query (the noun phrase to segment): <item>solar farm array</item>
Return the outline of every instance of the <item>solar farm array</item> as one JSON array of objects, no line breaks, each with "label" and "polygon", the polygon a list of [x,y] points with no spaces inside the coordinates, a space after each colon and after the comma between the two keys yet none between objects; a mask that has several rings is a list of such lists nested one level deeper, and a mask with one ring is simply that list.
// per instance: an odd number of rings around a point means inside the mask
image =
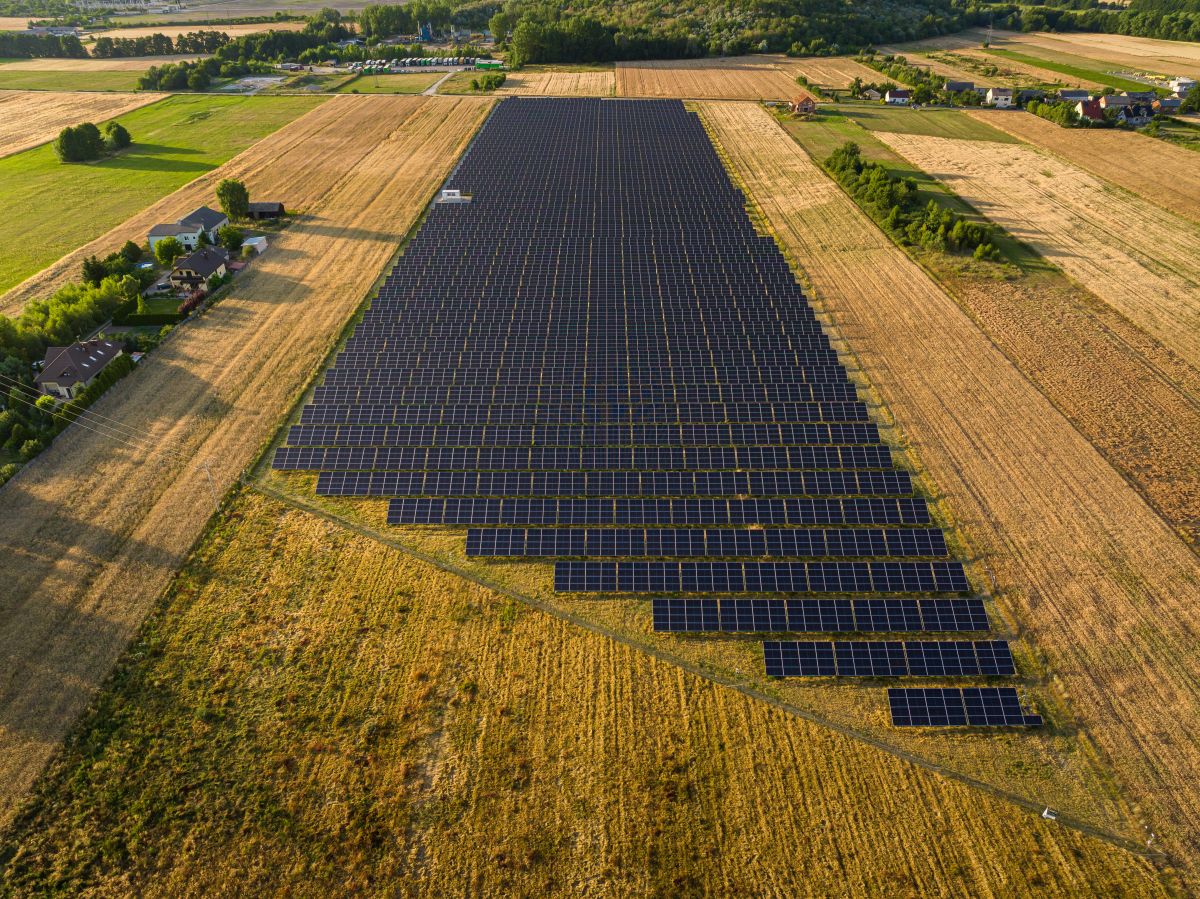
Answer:
[{"label": "solar farm array", "polygon": [[[554,559],[555,590],[650,598],[655,630],[667,632],[906,634],[906,640],[769,641],[763,644],[764,671],[775,676],[1003,678],[1017,671],[1006,641],[980,639],[990,628],[987,614],[906,472],[898,467],[773,239],[757,233],[699,118],[677,101],[521,98],[500,102],[444,186],[471,197],[470,203],[435,205],[274,457],[276,469],[318,471],[318,495],[390,497],[388,520],[393,525],[468,525],[467,552],[478,557]],[[1035,726],[1012,686],[889,689],[890,709],[896,726]]]}]

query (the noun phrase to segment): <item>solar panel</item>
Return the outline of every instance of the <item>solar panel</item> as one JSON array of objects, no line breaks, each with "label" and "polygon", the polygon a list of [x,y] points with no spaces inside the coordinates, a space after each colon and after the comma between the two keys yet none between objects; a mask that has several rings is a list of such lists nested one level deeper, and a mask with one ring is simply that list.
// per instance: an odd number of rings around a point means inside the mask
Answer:
[{"label": "solar panel", "polygon": [[1017,690],[1011,687],[964,688],[889,688],[888,696],[893,726],[902,727],[984,726],[989,727],[1036,727],[1044,724],[1041,716],[1027,712],[1021,705]]},{"label": "solar panel", "polygon": [[1003,641],[771,641],[763,643],[767,674],[775,676],[916,677],[955,677],[1008,676],[1016,673],[1008,642]]},{"label": "solar panel", "polygon": [[[830,598],[656,597],[652,599],[653,630],[668,632],[711,631],[718,632],[798,633],[905,632],[959,632],[988,631],[990,624],[982,600],[974,598]],[[896,607],[886,619],[893,626],[885,628],[875,626],[881,619],[880,606]],[[1001,663],[996,662],[993,670],[984,670],[984,674],[1001,673]],[[713,614],[700,615],[700,608],[715,610]],[[692,626],[701,621],[704,626]]]}]

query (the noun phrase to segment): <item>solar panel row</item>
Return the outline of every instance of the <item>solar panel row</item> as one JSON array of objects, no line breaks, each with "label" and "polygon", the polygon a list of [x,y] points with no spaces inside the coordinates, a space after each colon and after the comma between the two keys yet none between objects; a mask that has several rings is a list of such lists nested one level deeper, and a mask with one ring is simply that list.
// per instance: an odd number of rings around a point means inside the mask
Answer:
[{"label": "solar panel row", "polygon": [[1042,717],[1023,710],[1016,689],[1010,687],[988,688],[889,688],[888,695],[893,726],[903,727],[930,726],[967,726],[1026,727],[1043,725]]},{"label": "solar panel row", "polygon": [[873,677],[949,677],[1008,676],[1015,673],[1014,662],[1007,641],[768,641],[763,643],[765,671],[768,675],[782,677],[809,676]]},{"label": "solar panel row", "polygon": [[723,597],[684,598],[677,597],[657,597],[652,599],[654,631],[680,633],[727,632],[787,633],[824,633],[955,632],[986,631],[991,627],[983,603],[979,598],[803,598],[796,599]]}]

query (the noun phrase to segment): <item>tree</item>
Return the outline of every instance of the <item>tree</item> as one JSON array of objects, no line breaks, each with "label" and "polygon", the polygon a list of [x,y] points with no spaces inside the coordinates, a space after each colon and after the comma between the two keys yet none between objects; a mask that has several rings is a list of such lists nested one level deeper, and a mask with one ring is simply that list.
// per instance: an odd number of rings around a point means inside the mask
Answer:
[{"label": "tree", "polygon": [[217,230],[217,243],[232,254],[236,253],[242,246],[244,239],[244,235],[241,230],[231,225],[226,225]]},{"label": "tree", "polygon": [[155,249],[155,255],[157,260],[162,264],[168,266],[172,265],[174,261],[185,253],[185,249],[179,240],[174,237],[166,237],[157,242]]},{"label": "tree", "polygon": [[82,265],[82,279],[86,284],[93,285],[98,285],[108,274],[108,270],[104,263],[94,255],[86,258]]},{"label": "tree", "polygon": [[489,30],[497,44],[501,44],[506,41],[513,26],[513,19],[511,15],[503,11],[499,11],[493,15],[489,21]]},{"label": "tree", "polygon": [[222,210],[231,221],[235,220],[244,219],[248,216],[249,192],[242,181],[235,179],[223,179],[216,188],[216,195]]},{"label": "tree", "polygon": [[137,263],[142,257],[142,250],[140,246],[131,240],[127,240],[120,250],[121,255],[132,264]]},{"label": "tree", "polygon": [[126,148],[133,142],[130,134],[126,128],[116,121],[112,120],[105,125],[104,132],[104,141],[105,145],[110,152]]}]

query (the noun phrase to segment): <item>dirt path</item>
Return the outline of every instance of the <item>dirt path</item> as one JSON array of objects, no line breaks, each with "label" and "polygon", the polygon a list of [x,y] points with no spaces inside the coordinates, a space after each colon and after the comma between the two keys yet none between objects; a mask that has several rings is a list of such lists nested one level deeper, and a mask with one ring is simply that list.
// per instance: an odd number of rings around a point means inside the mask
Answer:
[{"label": "dirt path", "polygon": [[995,571],[1004,599],[1047,660],[1058,688],[1165,846],[1195,884],[1200,872],[1200,796],[1193,787],[1200,751],[1194,736],[1200,717],[1200,611],[1192,599],[1200,589],[1200,561],[1132,488],[1000,352],[944,291],[892,244],[762,109],[750,104],[704,104],[705,113],[776,233],[812,282],[818,304],[830,314],[894,414],[917,455]]},{"label": "dirt path", "polygon": [[0,157],[10,155],[42,144],[54,139],[62,128],[88,121],[99,123],[159,100],[165,95],[156,93],[102,94],[73,92],[23,91],[0,91]]},{"label": "dirt path", "polygon": [[339,125],[317,143],[301,141],[262,162],[279,183],[306,178],[307,214],[277,238],[226,299],[199,321],[181,329],[92,410],[137,437],[131,446],[74,425],[0,491],[0,683],[0,822],[6,821],[181,563],[213,511],[208,476],[222,493],[263,446],[468,140],[491,104],[484,99],[365,96],[338,98]]}]

